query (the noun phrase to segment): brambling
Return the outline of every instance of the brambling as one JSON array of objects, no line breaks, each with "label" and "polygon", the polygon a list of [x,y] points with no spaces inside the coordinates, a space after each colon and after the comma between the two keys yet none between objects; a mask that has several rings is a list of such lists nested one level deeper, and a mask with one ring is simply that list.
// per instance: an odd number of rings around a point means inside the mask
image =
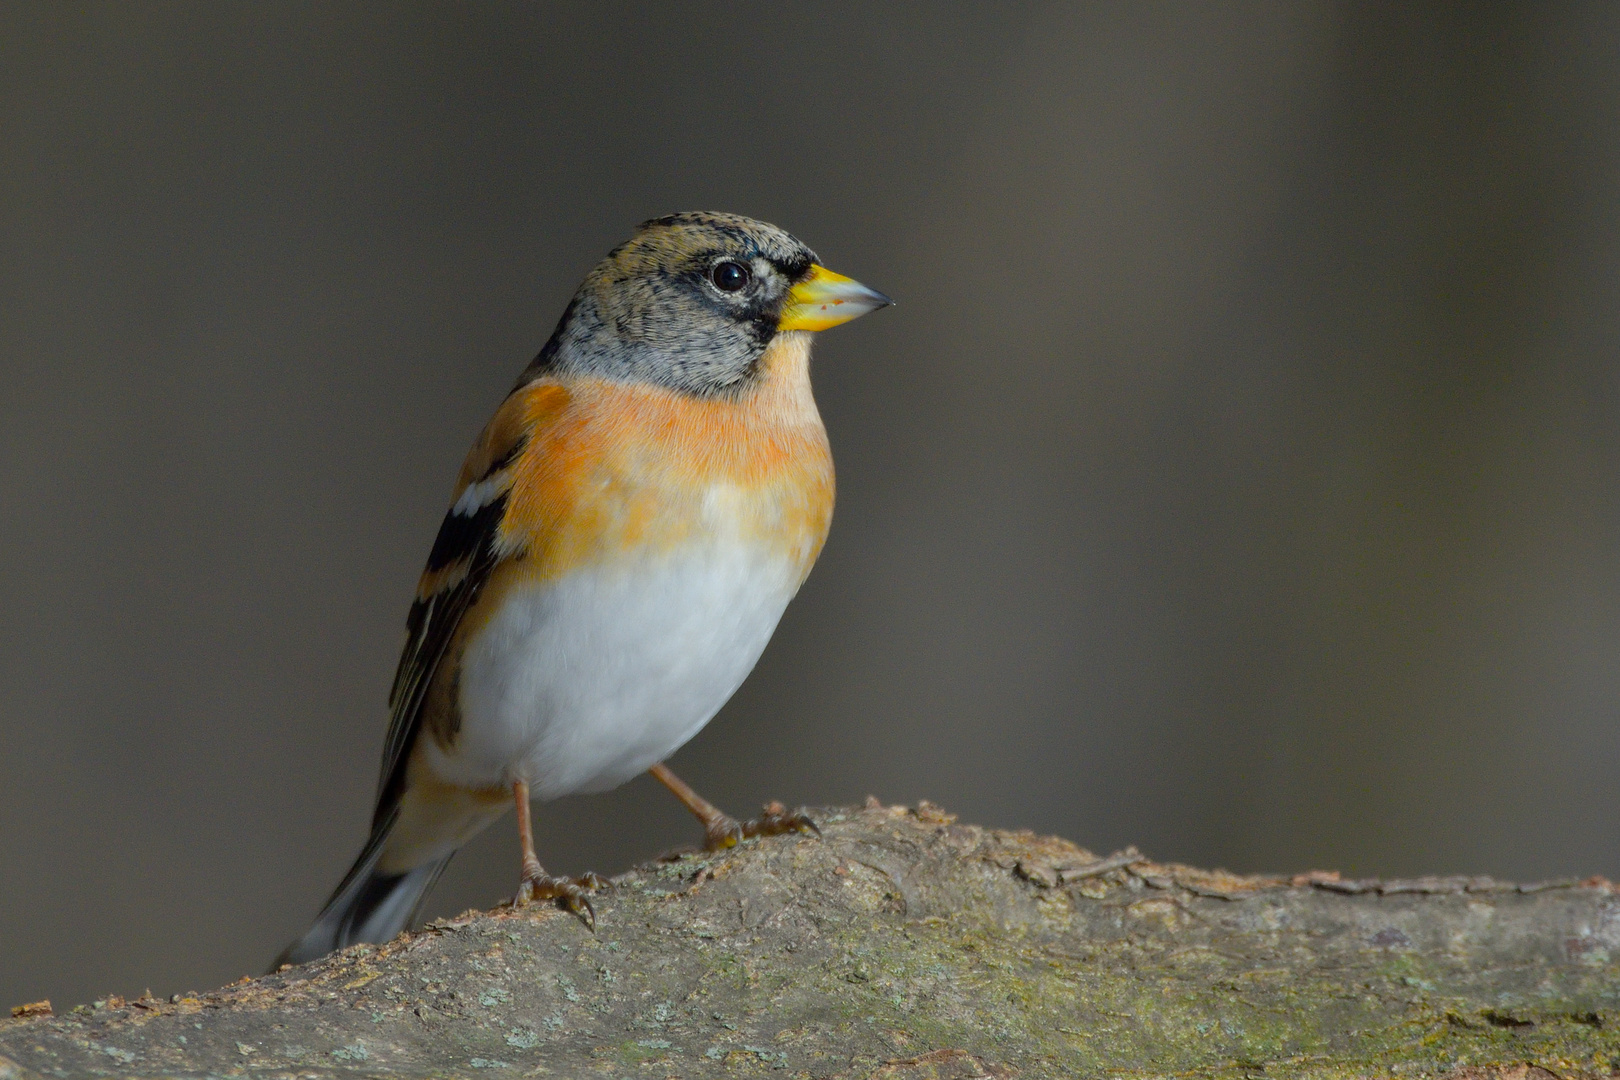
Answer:
[{"label": "brambling", "polygon": [[530,800],[606,791],[649,771],[701,819],[709,848],[730,846],[744,836],[814,828],[808,818],[771,803],[757,820],[741,824],[699,796],[661,763],[707,724],[748,675],[823,547],[834,503],[834,466],[808,378],[811,335],[892,302],[881,294],[820,266],[812,250],[776,226],[725,213],[684,213],[649,221],[588,274],[551,337],[472,446],[419,583],[390,700],[392,714],[369,841],[312,926],[277,962],[303,962],[352,943],[388,941],[406,927],[456,850],[515,805],[522,849],[518,904],[550,898],[593,922],[587,894],[600,880],[549,876],[533,853]]}]

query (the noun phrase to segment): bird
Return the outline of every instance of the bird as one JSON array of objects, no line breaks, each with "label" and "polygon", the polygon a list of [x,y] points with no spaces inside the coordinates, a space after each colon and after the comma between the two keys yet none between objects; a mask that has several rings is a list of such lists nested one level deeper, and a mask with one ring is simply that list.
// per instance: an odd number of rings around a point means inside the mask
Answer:
[{"label": "bird", "polygon": [[702,823],[707,849],[726,848],[746,837],[815,829],[808,815],[771,802],[760,817],[741,823],[703,798],[663,763],[712,719],[750,673],[824,546],[835,494],[833,461],[808,374],[813,334],[893,303],[887,296],[822,266],[813,250],[779,227],[728,212],[685,212],[646,221],[587,274],[550,337],[472,444],[419,581],[390,698],[390,717],[369,839],[309,930],[283,952],[274,965],[305,962],[351,944],[388,942],[408,926],[455,851],[507,812],[516,810],[521,851],[516,906],[550,899],[595,926],[588,893],[604,884],[594,873],[568,879],[547,873],[534,853],[531,801],[610,790],[646,771],[668,788]]}]

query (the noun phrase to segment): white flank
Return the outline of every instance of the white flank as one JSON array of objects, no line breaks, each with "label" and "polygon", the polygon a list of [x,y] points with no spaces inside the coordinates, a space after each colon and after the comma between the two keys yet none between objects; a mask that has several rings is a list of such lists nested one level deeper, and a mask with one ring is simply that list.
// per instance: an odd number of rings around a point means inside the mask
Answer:
[{"label": "white flank", "polygon": [[463,657],[460,682],[461,730],[451,757],[428,740],[431,767],[446,781],[472,787],[496,786],[523,777],[539,799],[609,790],[662,761],[697,733],[731,696],[753,668],[798,586],[798,565],[778,551],[723,534],[674,552],[626,558],[508,595],[499,612]]}]

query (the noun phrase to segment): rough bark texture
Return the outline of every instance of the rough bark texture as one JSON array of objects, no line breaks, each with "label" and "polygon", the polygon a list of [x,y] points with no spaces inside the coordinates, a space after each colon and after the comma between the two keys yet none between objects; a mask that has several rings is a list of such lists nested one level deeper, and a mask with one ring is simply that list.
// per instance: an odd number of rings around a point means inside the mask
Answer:
[{"label": "rough bark texture", "polygon": [[1516,887],[1480,878],[1351,883],[1326,874],[1261,879],[1152,863],[1129,852],[1103,861],[1061,840],[960,825],[927,803],[915,810],[877,807],[821,813],[824,838],[776,837],[716,855],[690,855],[628,872],[597,900],[598,932],[549,907],[466,915],[378,948],[358,946],[319,962],[181,1001],[102,1002],[66,1014],[0,1021],[0,1080],[46,1076],[589,1076],[640,1077],[1302,1076],[1473,1075],[1608,1075],[1620,1061],[1620,896],[1604,881]]}]

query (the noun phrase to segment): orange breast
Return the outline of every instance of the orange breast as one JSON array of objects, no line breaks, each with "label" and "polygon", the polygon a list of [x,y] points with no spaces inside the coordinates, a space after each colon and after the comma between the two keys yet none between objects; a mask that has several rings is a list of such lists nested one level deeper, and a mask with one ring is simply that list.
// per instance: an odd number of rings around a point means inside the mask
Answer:
[{"label": "orange breast", "polygon": [[801,580],[809,571],[828,532],[834,499],[834,474],[825,432],[811,394],[808,372],[809,334],[780,334],[748,390],[733,398],[706,400],[647,385],[629,385],[593,378],[539,383],[521,392],[521,414],[530,439],[514,468],[507,512],[499,532],[502,549],[523,559],[514,569],[529,580],[553,578],[581,565],[670,549],[705,539],[733,539],[775,548],[798,564]]}]

